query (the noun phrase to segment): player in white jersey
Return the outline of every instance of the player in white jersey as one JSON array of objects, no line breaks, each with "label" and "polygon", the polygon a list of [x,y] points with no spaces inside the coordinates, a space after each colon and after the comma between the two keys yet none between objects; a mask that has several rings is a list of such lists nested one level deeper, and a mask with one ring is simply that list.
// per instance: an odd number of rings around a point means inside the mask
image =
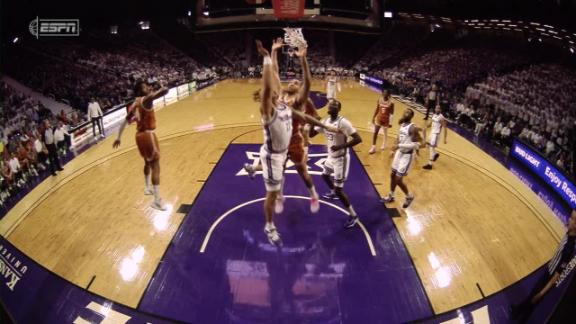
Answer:
[{"label": "player in white jersey", "polygon": [[[265,226],[264,230],[270,243],[276,245],[281,245],[280,236],[272,220],[275,201],[280,191],[284,173],[284,166],[292,133],[292,118],[296,117],[318,126],[326,127],[314,118],[307,116],[301,112],[293,109],[279,99],[279,95],[272,65],[272,60],[268,51],[264,49],[260,41],[256,41],[258,52],[264,57],[262,77],[262,88],[260,98],[260,110],[264,136],[264,143],[260,150],[260,157],[264,181],[266,189],[266,198],[264,204]],[[306,47],[297,49],[296,54],[300,59],[304,73],[304,82],[298,93],[296,100],[305,102],[308,97],[311,79],[306,58]],[[330,128],[329,129],[338,133],[338,129]]]},{"label": "player in white jersey", "polygon": [[431,119],[431,122],[426,126],[431,128],[430,135],[429,135],[427,144],[428,144],[430,156],[427,164],[423,166],[423,169],[431,170],[433,162],[438,159],[439,155],[435,150],[438,144],[440,135],[443,129],[444,139],[444,144],[448,143],[447,142],[447,128],[446,126],[447,122],[445,118],[442,114],[440,105],[437,105]]},{"label": "player in white jersey", "polygon": [[392,164],[391,181],[391,190],[389,194],[381,200],[382,202],[387,203],[394,201],[394,193],[396,186],[399,186],[406,196],[405,201],[401,207],[406,208],[411,204],[414,199],[414,195],[410,193],[406,185],[403,181],[403,177],[407,175],[415,152],[421,145],[422,138],[419,132],[419,128],[414,125],[411,121],[414,115],[413,110],[407,108],[399,122],[400,126],[399,130],[399,134],[395,144],[391,150],[395,152]]},{"label": "player in white jersey", "polygon": [[[358,217],[346,194],[343,191],[344,183],[348,175],[350,161],[349,148],[363,142],[356,130],[348,120],[339,115],[341,108],[341,103],[336,100],[330,100],[328,107],[329,116],[322,120],[324,125],[336,128],[341,132],[335,133],[316,126],[309,136],[315,136],[317,132],[322,132],[326,136],[327,144],[328,157],[324,163],[322,175],[331,192],[324,195],[325,198],[332,199],[340,199],[347,210],[349,214],[349,218],[345,225],[346,228],[352,228],[358,221]],[[350,142],[347,138],[351,138]]]},{"label": "player in white jersey", "polygon": [[327,76],[326,83],[326,95],[327,99],[336,99],[337,92],[341,92],[341,86],[339,81],[334,70],[331,70],[330,74]]}]

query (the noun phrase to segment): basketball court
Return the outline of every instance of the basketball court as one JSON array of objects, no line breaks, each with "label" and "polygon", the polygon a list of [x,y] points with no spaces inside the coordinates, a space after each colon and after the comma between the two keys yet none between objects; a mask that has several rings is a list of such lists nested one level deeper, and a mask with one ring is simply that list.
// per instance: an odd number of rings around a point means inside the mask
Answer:
[{"label": "basketball court", "polygon": [[[250,96],[260,85],[260,80],[225,80],[157,111],[161,158],[161,193],[171,208],[163,212],[150,208],[151,197],[143,195],[142,162],[134,143],[134,126],[125,131],[120,149],[112,149],[113,135],[70,161],[60,176],[49,178],[35,188],[0,221],[0,234],[29,258],[66,281],[115,304],[165,320],[198,323],[221,323],[227,320],[240,323],[348,322],[353,323],[376,323],[383,318],[392,323],[424,320],[498,294],[536,271],[550,258],[565,230],[561,222],[535,194],[502,164],[461,136],[449,130],[447,145],[439,145],[440,156],[432,171],[421,170],[427,159],[428,151],[422,150],[405,181],[417,197],[407,210],[393,203],[385,207],[377,200],[389,191],[390,150],[368,155],[372,134],[370,120],[379,94],[352,81],[343,81],[339,99],[342,103],[342,114],[357,128],[363,140],[352,155],[350,173],[345,189],[359,214],[361,224],[349,230],[342,228],[347,216],[338,200],[322,201],[319,214],[310,214],[306,189],[291,165],[286,168],[285,211],[275,219],[285,245],[279,249],[269,244],[263,231],[262,201],[265,193],[261,175],[252,180],[242,169],[242,165],[256,161],[262,137],[258,107]],[[328,190],[319,175],[325,154],[322,135],[314,138],[308,166],[320,194]],[[312,90],[322,90],[321,82],[314,82]],[[403,111],[406,105],[396,101],[397,110]],[[414,121],[422,125],[422,115],[416,114]],[[389,135],[394,137],[398,128],[395,124]],[[326,108],[318,111],[325,117]]]}]

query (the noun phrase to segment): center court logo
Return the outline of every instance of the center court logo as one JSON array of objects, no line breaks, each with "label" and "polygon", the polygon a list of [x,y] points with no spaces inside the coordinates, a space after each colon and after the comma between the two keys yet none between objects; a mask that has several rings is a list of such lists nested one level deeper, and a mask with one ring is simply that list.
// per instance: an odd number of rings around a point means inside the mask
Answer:
[{"label": "center court logo", "polygon": [[45,36],[79,36],[80,27],[79,24],[79,19],[41,19],[37,16],[36,19],[32,20],[29,25],[29,30],[33,36],[37,38]]},{"label": "center court logo", "polygon": [[[308,154],[308,160],[307,164],[308,168],[308,173],[312,175],[321,175],[323,170],[323,165],[328,155],[327,153],[320,153],[316,154]],[[251,161],[252,166],[255,167],[260,163],[260,152],[255,152],[245,151],[247,159]],[[297,174],[297,170],[294,167],[294,163],[289,159],[286,164],[285,174]],[[247,176],[248,174],[244,168],[240,166],[240,170],[236,174],[236,176]],[[261,174],[261,171],[257,171],[256,174]]]}]

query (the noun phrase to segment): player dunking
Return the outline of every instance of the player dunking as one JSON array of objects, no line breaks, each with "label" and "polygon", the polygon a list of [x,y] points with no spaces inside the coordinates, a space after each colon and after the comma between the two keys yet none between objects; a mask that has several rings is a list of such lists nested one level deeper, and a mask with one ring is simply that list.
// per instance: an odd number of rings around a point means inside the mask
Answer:
[{"label": "player dunking", "polygon": [[384,139],[380,149],[382,150],[385,148],[387,139],[387,129],[391,126],[394,110],[394,104],[390,97],[390,93],[388,89],[383,89],[381,97],[378,99],[377,104],[372,120],[374,124],[374,132],[373,136],[372,145],[369,151],[369,155],[375,153],[376,149],[376,144],[378,135],[380,128],[383,128]]},{"label": "player dunking", "polygon": [[407,175],[411,163],[413,159],[414,152],[420,147],[422,139],[419,133],[419,128],[417,127],[411,122],[414,115],[413,110],[407,109],[399,121],[400,126],[398,137],[391,151],[395,151],[392,164],[391,181],[391,190],[389,194],[381,200],[382,202],[387,203],[394,201],[394,192],[397,186],[399,186],[406,196],[402,207],[407,209],[414,199],[414,195],[410,193],[408,188],[403,181],[403,177]]},{"label": "player dunking", "polygon": [[431,127],[431,131],[430,135],[428,139],[428,144],[430,156],[429,161],[426,165],[423,166],[423,169],[431,170],[434,161],[438,160],[439,154],[435,150],[438,144],[440,135],[443,129],[444,139],[444,144],[448,143],[447,142],[447,129],[446,125],[447,121],[441,112],[441,106],[437,105],[432,116],[431,121],[426,127]]},{"label": "player dunking", "polygon": [[[261,42],[257,41],[258,52],[263,56],[262,89],[260,97],[260,110],[264,136],[264,142],[260,150],[260,157],[264,181],[266,189],[266,196],[264,204],[265,225],[264,230],[270,243],[276,245],[281,245],[281,238],[273,222],[273,211],[275,202],[279,194],[284,175],[284,166],[287,156],[288,148],[292,132],[292,116],[302,119],[319,126],[326,127],[316,120],[290,108],[287,103],[278,98],[277,87],[272,64],[272,60],[268,51],[262,47]],[[310,75],[306,58],[306,47],[302,44],[295,53],[300,59],[304,73],[304,84],[298,91],[298,100],[305,100],[310,86]],[[332,128],[329,130],[339,132]]]},{"label": "player dunking", "polygon": [[[282,38],[278,38],[273,42],[272,49],[272,61],[273,79],[272,77],[274,91],[281,94],[280,101],[292,108],[313,117],[319,117],[312,102],[308,97],[310,86],[309,78],[306,82],[308,72],[304,70],[308,65],[302,67],[304,74],[304,85],[298,80],[291,80],[286,89],[282,89],[279,79],[277,60],[277,52],[282,46]],[[288,150],[288,156],[294,164],[296,169],[309,191],[310,195],[310,208],[313,213],[318,212],[320,206],[319,202],[319,198],[311,177],[308,172],[307,164],[307,153],[305,149],[305,139],[302,133],[304,121],[300,118],[292,118],[292,133],[290,139]],[[280,192],[275,203],[275,211],[277,214],[282,213],[284,200],[283,193],[283,184],[282,182]],[[253,177],[254,173],[262,169],[261,164],[255,167],[250,164],[245,164],[243,168]],[[255,102],[259,100],[259,92],[254,95]]]},{"label": "player dunking", "polygon": [[121,125],[117,138],[113,144],[114,149],[121,145],[121,137],[126,125],[135,119],[137,124],[136,143],[139,151],[144,160],[145,195],[154,195],[154,200],[150,207],[160,210],[166,210],[166,206],[162,202],[159,192],[160,176],[160,167],[159,163],[160,155],[159,147],[157,138],[154,132],[156,125],[155,113],[153,107],[153,100],[163,96],[169,91],[165,86],[156,91],[152,91],[148,85],[143,81],[137,81],[134,90],[136,98],[132,105],[129,106],[127,117]]},{"label": "player dunking", "polygon": [[341,86],[339,81],[334,70],[331,70],[326,80],[326,96],[328,100],[332,99],[336,99],[336,97],[337,93],[341,91]]},{"label": "player dunking", "polygon": [[[344,183],[348,175],[350,161],[349,148],[355,146],[363,141],[352,125],[347,119],[339,115],[341,108],[341,103],[336,100],[330,100],[328,107],[329,116],[322,121],[324,125],[331,126],[339,129],[341,133],[334,133],[316,126],[310,134],[311,137],[315,136],[317,131],[326,134],[328,157],[323,166],[323,172],[322,176],[328,186],[332,191],[323,197],[333,199],[339,199],[345,207],[349,214],[349,218],[345,225],[346,228],[352,228],[358,221],[358,217],[346,194],[343,191]],[[348,141],[349,136],[353,139]]]}]

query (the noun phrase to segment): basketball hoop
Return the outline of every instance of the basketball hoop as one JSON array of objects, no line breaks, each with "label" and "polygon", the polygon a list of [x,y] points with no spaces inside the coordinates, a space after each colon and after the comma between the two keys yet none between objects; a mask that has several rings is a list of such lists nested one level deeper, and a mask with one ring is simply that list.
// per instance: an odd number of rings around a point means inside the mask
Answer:
[{"label": "basketball hoop", "polygon": [[307,48],[307,43],[302,33],[302,29],[300,28],[284,28],[285,33],[284,38],[284,43],[288,45],[292,48]]},{"label": "basketball hoop", "polygon": [[301,18],[304,14],[305,0],[273,0],[272,3],[274,11],[275,16],[280,19],[296,19]]}]

